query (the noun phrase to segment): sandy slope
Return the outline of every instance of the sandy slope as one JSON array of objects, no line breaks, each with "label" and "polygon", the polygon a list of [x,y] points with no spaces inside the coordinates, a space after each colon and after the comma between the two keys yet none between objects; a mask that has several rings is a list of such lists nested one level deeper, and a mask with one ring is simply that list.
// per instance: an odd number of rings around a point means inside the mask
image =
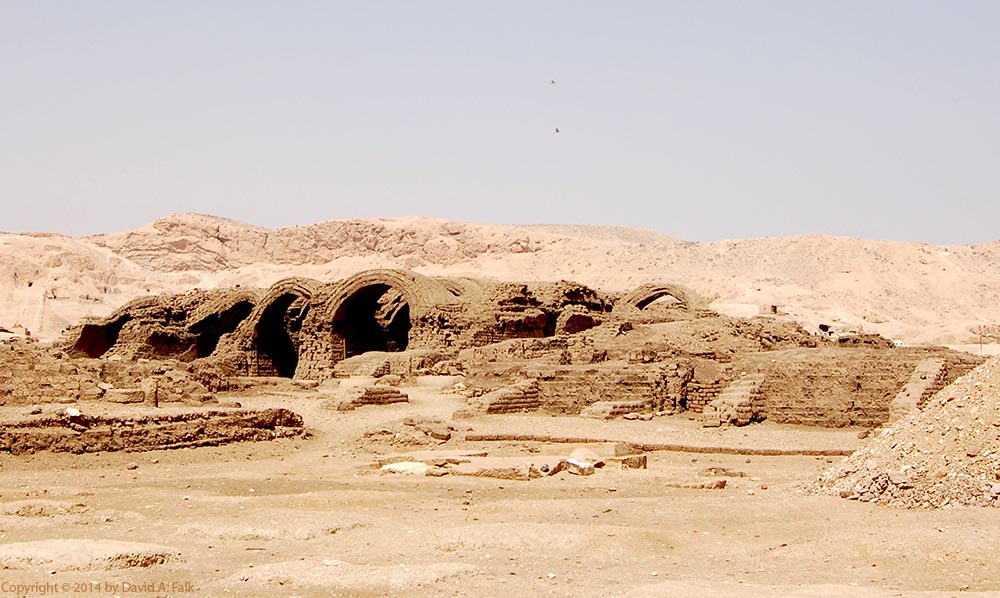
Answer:
[{"label": "sandy slope", "polygon": [[372,267],[402,267],[433,275],[458,275],[527,280],[570,279],[611,291],[623,291],[653,280],[680,282],[700,291],[720,311],[736,315],[755,315],[760,305],[775,304],[810,328],[820,322],[872,331],[911,342],[954,342],[972,338],[966,330],[974,323],[1000,322],[1000,243],[946,246],[814,236],[692,243],[637,229],[601,226],[493,226],[424,218],[345,220],[271,230],[217,217],[186,214],[165,218],[136,230],[77,239],[56,235],[0,234],[0,326],[23,326],[48,339],[84,315],[104,315],[131,298],[148,292],[178,291],[236,284],[265,286],[292,274],[332,280]]}]

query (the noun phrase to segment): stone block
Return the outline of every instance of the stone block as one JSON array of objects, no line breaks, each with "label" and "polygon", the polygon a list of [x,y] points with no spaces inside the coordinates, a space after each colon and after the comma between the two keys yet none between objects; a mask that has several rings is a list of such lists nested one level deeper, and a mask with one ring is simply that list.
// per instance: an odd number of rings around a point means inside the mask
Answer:
[{"label": "stone block", "polygon": [[587,476],[595,474],[595,468],[594,464],[589,462],[579,461],[572,459],[565,460],[566,467],[566,471],[574,475]]}]

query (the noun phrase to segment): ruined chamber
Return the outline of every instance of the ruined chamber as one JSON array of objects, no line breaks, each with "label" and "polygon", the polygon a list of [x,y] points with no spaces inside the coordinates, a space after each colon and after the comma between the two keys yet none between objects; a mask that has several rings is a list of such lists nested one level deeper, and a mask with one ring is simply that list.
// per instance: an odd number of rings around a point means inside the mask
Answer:
[{"label": "ruined chamber", "polygon": [[316,382],[348,375],[459,373],[480,397],[501,390],[506,402],[479,401],[486,412],[500,412],[512,405],[532,405],[549,412],[610,417],[639,412],[668,413],[683,411],[702,413],[706,421],[743,424],[761,420],[818,425],[876,425],[911,405],[919,405],[929,394],[974,366],[977,360],[941,349],[894,348],[891,342],[852,342],[806,331],[792,321],[778,317],[732,318],[712,312],[695,293],[679,285],[652,282],[620,295],[608,294],[571,282],[504,282],[467,278],[436,278],[405,270],[368,270],[331,284],[307,278],[286,278],[266,290],[244,289],[202,291],[137,299],[104,319],[87,321],[70,331],[60,345],[70,356],[131,361],[172,359],[208,366],[231,377],[277,377]]},{"label": "ruined chamber", "polygon": [[87,321],[71,330],[60,344],[73,357],[170,358],[188,361],[206,358],[243,376],[274,376],[321,381],[334,376],[337,364],[368,353],[437,352],[442,358],[463,348],[485,345],[512,338],[542,338],[590,328],[610,319],[613,303],[607,295],[575,283],[511,283],[465,278],[435,278],[408,271],[383,269],[366,271],[332,284],[305,278],[283,279],[265,291],[240,289],[141,298],[126,305],[105,319]]}]

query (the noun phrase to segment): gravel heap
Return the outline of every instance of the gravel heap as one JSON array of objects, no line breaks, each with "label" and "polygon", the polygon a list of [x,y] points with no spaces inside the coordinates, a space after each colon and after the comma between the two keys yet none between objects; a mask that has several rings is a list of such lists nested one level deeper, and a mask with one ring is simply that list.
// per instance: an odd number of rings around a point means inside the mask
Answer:
[{"label": "gravel heap", "polygon": [[930,509],[948,506],[1000,506],[1000,358],[995,357],[957,380],[927,401],[923,408],[883,430],[865,446],[821,476],[814,486],[815,491],[837,494],[844,498],[912,509]]}]

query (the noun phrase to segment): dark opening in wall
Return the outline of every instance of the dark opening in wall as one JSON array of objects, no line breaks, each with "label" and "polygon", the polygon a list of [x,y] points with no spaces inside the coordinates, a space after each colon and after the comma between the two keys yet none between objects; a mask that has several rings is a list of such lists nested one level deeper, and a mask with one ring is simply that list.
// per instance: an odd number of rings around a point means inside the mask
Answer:
[{"label": "dark opening in wall", "polygon": [[658,308],[674,309],[675,308],[685,308],[686,306],[682,300],[667,292],[652,295],[651,296],[638,302],[636,306],[639,310],[643,310],[650,306],[654,306]]},{"label": "dark opening in wall", "polygon": [[558,314],[554,313],[547,313],[545,316],[545,323],[543,329],[543,336],[546,337],[554,336],[557,326]]},{"label": "dark opening in wall", "polygon": [[410,309],[402,294],[388,285],[376,284],[361,288],[342,303],[333,318],[333,333],[344,340],[344,357],[349,357],[371,351],[395,352],[405,350],[409,342],[409,332],[411,328]]},{"label": "dark opening in wall", "polygon": [[124,325],[131,320],[131,316],[125,315],[106,324],[84,324],[79,337],[71,352],[75,355],[82,354],[92,358],[98,358],[102,356],[114,346]]},{"label": "dark opening in wall", "polygon": [[258,371],[262,373],[271,372],[275,375],[290,378],[294,376],[298,361],[298,336],[302,321],[308,311],[307,300],[293,293],[287,293],[279,298],[265,309],[256,327],[256,344],[258,363]]},{"label": "dark opening in wall", "polygon": [[580,313],[572,313],[565,317],[560,329],[558,323],[556,331],[565,334],[575,334],[592,328],[598,325],[599,321],[590,314]]},{"label": "dark opening in wall", "polygon": [[197,349],[197,357],[208,357],[214,352],[222,335],[233,332],[240,323],[250,315],[254,305],[248,301],[240,301],[220,313],[214,313],[191,326],[190,333],[197,335],[196,345]]}]

